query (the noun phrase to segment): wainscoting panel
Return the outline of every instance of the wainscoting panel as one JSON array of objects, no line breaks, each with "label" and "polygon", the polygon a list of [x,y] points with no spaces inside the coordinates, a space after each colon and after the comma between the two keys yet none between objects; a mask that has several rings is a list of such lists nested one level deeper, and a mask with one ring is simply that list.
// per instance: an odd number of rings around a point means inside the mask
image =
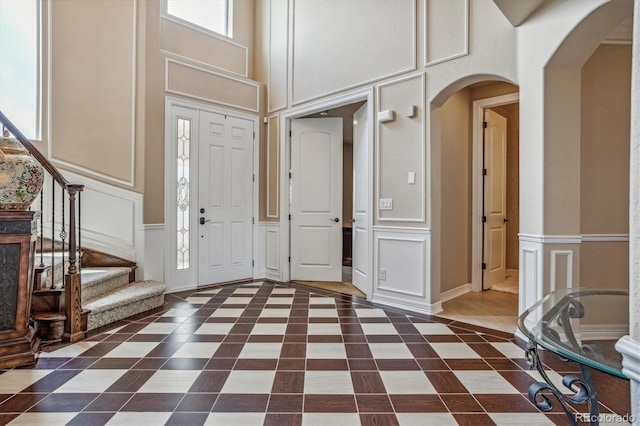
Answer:
[{"label": "wainscoting panel", "polygon": [[153,280],[165,283],[165,261],[164,257],[165,235],[165,229],[164,224],[143,224],[144,242],[144,253],[142,257],[142,261],[138,260],[137,280]]},{"label": "wainscoting panel", "polygon": [[374,268],[373,273],[374,287],[372,301],[379,303],[430,314],[436,313],[441,310],[440,303],[431,304],[430,273],[430,230],[414,228],[374,227]]},{"label": "wainscoting panel", "polygon": [[521,282],[519,296],[519,312],[523,312],[539,300],[542,295],[542,268],[541,255],[542,245],[533,243],[523,243],[521,239],[520,260],[520,278]]},{"label": "wainscoting panel", "polygon": [[569,250],[551,250],[550,255],[551,259],[550,266],[550,291],[554,291],[557,289],[573,287],[573,251]]},{"label": "wainscoting panel", "polygon": [[280,223],[272,222],[260,222],[257,227],[258,239],[254,254],[255,262],[254,277],[258,279],[263,278],[278,281],[282,281],[280,266],[281,262],[280,247]]}]

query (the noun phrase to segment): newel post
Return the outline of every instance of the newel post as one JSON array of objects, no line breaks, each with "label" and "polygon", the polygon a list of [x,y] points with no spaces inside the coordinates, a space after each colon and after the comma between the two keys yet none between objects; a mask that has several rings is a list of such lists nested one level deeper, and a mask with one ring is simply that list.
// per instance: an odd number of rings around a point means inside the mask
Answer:
[{"label": "newel post", "polygon": [[80,273],[78,273],[77,258],[76,210],[76,194],[84,189],[83,185],[70,184],[65,187],[69,195],[69,264],[68,269],[65,274],[64,284],[65,294],[65,312],[67,319],[63,336],[63,340],[73,342],[78,341],[83,339],[85,330],[83,329],[81,316],[82,312],[81,283]]}]

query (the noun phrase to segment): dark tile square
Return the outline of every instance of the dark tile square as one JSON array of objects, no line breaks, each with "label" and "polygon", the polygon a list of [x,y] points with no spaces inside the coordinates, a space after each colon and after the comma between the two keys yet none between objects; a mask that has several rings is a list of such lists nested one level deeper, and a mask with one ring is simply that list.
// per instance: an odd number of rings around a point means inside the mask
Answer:
[{"label": "dark tile square", "polygon": [[48,395],[44,393],[25,393],[23,394],[18,394],[4,401],[0,406],[0,413],[23,412],[27,410],[36,404]]},{"label": "dark tile square", "polygon": [[135,392],[156,372],[153,370],[130,370],[122,376],[107,389],[107,392]]},{"label": "dark tile square", "polygon": [[52,393],[27,411],[32,412],[77,412],[81,411],[96,398],[99,394],[87,393]]},{"label": "dark tile square", "polygon": [[230,334],[225,337],[223,341],[226,343],[244,343],[248,341],[249,335],[247,334]]},{"label": "dark tile square", "polygon": [[220,394],[213,407],[212,412],[265,412],[267,407],[269,396],[268,394]]},{"label": "dark tile square", "polygon": [[188,412],[192,413],[197,412],[210,412],[212,407],[218,396],[218,393],[187,393],[174,411],[179,412]]},{"label": "dark tile square", "polygon": [[356,394],[381,393],[386,393],[385,387],[379,372],[351,372],[352,383]]},{"label": "dark tile square", "polygon": [[84,426],[88,425],[95,426],[101,426],[107,424],[108,422],[115,413],[113,412],[92,413],[80,413],[74,417],[71,421],[66,424],[66,426]]},{"label": "dark tile square", "polygon": [[359,412],[364,413],[362,412],[390,413],[394,411],[394,410],[387,394],[357,394],[356,399]]},{"label": "dark tile square", "polygon": [[103,393],[99,396],[85,408],[85,411],[92,412],[115,412],[119,411],[122,407],[133,395],[133,393],[123,393],[120,392],[116,393]]},{"label": "dark tile square", "polygon": [[306,369],[310,371],[315,370],[329,370],[338,371],[336,370],[344,371],[348,371],[348,365],[346,359],[308,359],[307,362]]},{"label": "dark tile square", "polygon": [[35,366],[36,369],[55,369],[59,367],[70,360],[72,358],[38,358],[37,362]]},{"label": "dark tile square", "polygon": [[284,335],[250,335],[247,341],[250,343],[279,343],[283,341],[284,339]]},{"label": "dark tile square", "polygon": [[263,426],[300,426],[302,423],[302,414],[298,413],[293,414],[291,413],[267,413],[265,419]]},{"label": "dark tile square", "polygon": [[495,422],[486,414],[456,414],[452,414],[460,426],[495,426]]},{"label": "dark tile square", "polygon": [[498,413],[503,412],[538,412],[537,408],[522,395],[518,394],[476,394],[475,397],[485,410],[485,411],[490,413],[494,412]]},{"label": "dark tile square", "polygon": [[348,359],[349,369],[352,371],[377,371],[378,369],[376,362],[372,359]]},{"label": "dark tile square", "polygon": [[137,393],[130,399],[120,411],[149,412],[161,412],[174,411],[174,410],[183,398],[184,394],[166,393]]},{"label": "dark tile square", "polygon": [[276,359],[238,359],[234,367],[234,370],[275,370],[277,366],[278,360]]},{"label": "dark tile square", "polygon": [[[470,347],[483,358],[505,358],[504,354],[488,343],[469,343],[468,346]],[[524,350],[523,355],[524,357]]]},{"label": "dark tile square", "polygon": [[165,364],[160,369],[167,370],[201,370],[208,363],[209,359],[201,358],[169,358]]},{"label": "dark tile square", "polygon": [[22,390],[23,393],[40,393],[38,392],[46,393],[54,391],[73,377],[80,373],[80,370],[58,370],[50,373],[30,386]]},{"label": "dark tile square", "polygon": [[209,413],[185,413],[175,412],[171,416],[165,424],[165,426],[202,426],[206,421],[208,417]]},{"label": "dark tile square", "polygon": [[439,394],[456,393],[466,393],[468,392],[464,385],[458,380],[454,373],[442,371],[426,371],[425,373],[428,378],[436,390]]},{"label": "dark tile square", "polygon": [[345,348],[348,359],[358,358],[363,359],[369,359],[374,357],[371,352],[368,344],[355,344],[349,343],[351,344],[345,344]]},{"label": "dark tile square", "polygon": [[304,401],[304,412],[312,412],[355,413],[357,410],[354,395],[332,395],[310,394],[306,394]]},{"label": "dark tile square", "polygon": [[411,352],[415,358],[439,358],[437,353],[427,342],[422,344],[406,344],[407,347]]},{"label": "dark tile square", "polygon": [[82,370],[88,368],[100,358],[94,357],[79,357],[72,359],[66,363],[59,367],[59,369],[69,369],[74,370],[72,369]]},{"label": "dark tile square", "polygon": [[383,371],[388,370],[421,370],[420,366],[417,364],[416,360],[412,359],[375,359],[379,370]]},{"label": "dark tile square", "polygon": [[491,370],[491,366],[481,359],[446,359],[444,360],[452,370]]},{"label": "dark tile square", "polygon": [[216,351],[213,357],[216,358],[237,358],[242,350],[245,344],[227,343],[222,343]]},{"label": "dark tile square", "polygon": [[444,395],[439,395],[451,413],[460,413],[483,412],[483,409],[473,396],[469,394],[446,394]]},{"label": "dark tile square", "polygon": [[303,358],[283,358],[279,360],[277,370],[282,371],[294,371],[305,370],[306,360]]},{"label": "dark tile square", "polygon": [[367,339],[369,343],[403,343],[403,342],[402,338],[398,335],[367,335]]},{"label": "dark tile square", "polygon": [[360,414],[360,420],[362,425],[390,426],[399,426],[399,422],[394,414],[381,414],[377,413],[375,414]]},{"label": "dark tile square", "polygon": [[267,410],[269,412],[277,412],[300,413],[302,412],[303,404],[303,394],[275,394],[270,396],[270,398]]},{"label": "dark tile square", "polygon": [[90,366],[90,369],[129,369],[133,367],[141,359],[137,358],[102,358]]},{"label": "dark tile square", "polygon": [[197,392],[214,393],[219,392],[226,381],[230,373],[229,371],[210,371],[206,370],[201,372],[190,388],[188,392]]},{"label": "dark tile square", "polygon": [[304,390],[304,380],[305,374],[301,371],[278,371],[275,376],[271,392],[274,394],[281,394],[279,393],[289,394],[302,393]]},{"label": "dark tile square", "polygon": [[143,358],[139,362],[135,364],[133,368],[137,370],[156,370],[161,368],[163,364],[167,361],[167,358]]},{"label": "dark tile square", "polygon": [[282,347],[280,355],[281,358],[306,358],[306,343],[285,343]]},{"label": "dark tile square", "polygon": [[308,342],[311,343],[342,343],[343,341],[342,335],[309,335],[308,338]]},{"label": "dark tile square", "polygon": [[165,343],[160,343],[146,355],[147,358],[151,358],[158,357],[166,358],[170,357],[182,346],[182,342],[169,342]]},{"label": "dark tile square", "polygon": [[484,361],[489,364],[492,368],[499,371],[503,370],[516,371],[522,371],[522,368],[511,360],[507,358],[489,358]]},{"label": "dark tile square", "polygon": [[425,338],[427,342],[434,343],[457,343],[461,342],[461,339],[456,335],[424,335]]},{"label": "dark tile square", "polygon": [[449,367],[442,359],[438,358],[428,358],[424,359],[418,359],[417,361],[419,365],[423,370],[428,371],[450,371]]},{"label": "dark tile square", "polygon": [[437,395],[389,395],[390,398],[396,412],[399,413],[434,412],[448,412],[446,407]]}]

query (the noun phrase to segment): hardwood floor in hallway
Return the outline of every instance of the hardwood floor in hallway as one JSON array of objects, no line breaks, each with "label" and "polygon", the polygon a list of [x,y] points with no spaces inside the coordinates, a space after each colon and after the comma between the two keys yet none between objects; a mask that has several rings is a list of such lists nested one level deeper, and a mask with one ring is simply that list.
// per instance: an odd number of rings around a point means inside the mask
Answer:
[{"label": "hardwood floor in hallway", "polygon": [[518,295],[516,294],[491,290],[479,292],[469,292],[446,302],[442,303],[444,311],[438,314],[439,317],[445,318],[511,333],[515,333],[518,311]]}]

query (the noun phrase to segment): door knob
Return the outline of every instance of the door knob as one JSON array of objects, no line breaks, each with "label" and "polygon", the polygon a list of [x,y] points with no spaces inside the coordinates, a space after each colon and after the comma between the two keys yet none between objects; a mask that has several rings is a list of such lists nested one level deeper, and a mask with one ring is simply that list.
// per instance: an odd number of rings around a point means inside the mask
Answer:
[{"label": "door knob", "polygon": [[503,218],[503,223],[506,223],[510,220],[508,218]]},{"label": "door knob", "polygon": [[337,223],[338,221],[339,223],[340,219],[336,217],[337,218],[329,219],[329,220]]},{"label": "door knob", "polygon": [[207,222],[211,222],[210,221],[209,219],[205,219],[204,217],[200,217],[200,220],[199,221],[201,225],[203,225]]},{"label": "door knob", "polygon": [[356,218],[352,218],[351,221],[353,223],[357,222],[356,221]]}]

